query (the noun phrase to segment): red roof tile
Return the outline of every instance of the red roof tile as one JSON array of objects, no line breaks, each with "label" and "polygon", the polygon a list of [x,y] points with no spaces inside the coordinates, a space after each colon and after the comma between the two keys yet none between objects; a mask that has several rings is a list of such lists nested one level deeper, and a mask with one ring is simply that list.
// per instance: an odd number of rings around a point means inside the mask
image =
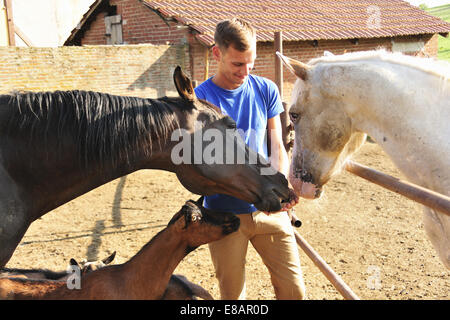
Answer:
[{"label": "red roof tile", "polygon": [[[216,24],[222,20],[237,16],[251,23],[257,31],[257,41],[273,41],[275,31],[283,31],[283,39],[289,41],[306,40],[369,38],[401,36],[423,34],[450,33],[450,24],[438,18],[432,16],[402,0],[252,0],[248,1],[230,0],[166,0],[162,1],[140,0],[150,8],[165,16],[173,18],[197,31],[197,39],[210,46],[214,43],[213,37]],[[97,0],[84,15],[78,27],[74,29],[64,44],[70,44],[91,15],[95,15],[97,8],[108,0]],[[370,22],[377,22],[377,15],[379,11],[379,26]]]},{"label": "red roof tile", "polygon": [[272,1],[204,0],[171,0],[159,1],[143,0],[151,8],[176,19],[182,18],[183,22],[199,32],[198,39],[211,46],[214,42],[213,37],[216,24],[221,20],[237,16],[251,23],[257,31],[257,37],[259,41],[272,41],[276,31],[283,31],[283,40],[311,40],[386,37],[422,34],[445,33],[450,32],[450,24],[428,14],[404,1],[398,0],[292,0]]}]

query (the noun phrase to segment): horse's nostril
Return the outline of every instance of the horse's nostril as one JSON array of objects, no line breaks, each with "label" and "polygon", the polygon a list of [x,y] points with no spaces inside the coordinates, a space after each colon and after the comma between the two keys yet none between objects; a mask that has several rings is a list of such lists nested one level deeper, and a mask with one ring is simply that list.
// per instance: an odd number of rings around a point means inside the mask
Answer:
[{"label": "horse's nostril", "polygon": [[295,177],[300,179],[304,182],[312,182],[312,174],[303,169],[296,169],[295,173]]},{"label": "horse's nostril", "polygon": [[305,173],[303,174],[302,175],[302,180],[306,182],[312,182],[312,175],[309,173]]},{"label": "horse's nostril", "polygon": [[316,189],[315,196],[315,198],[319,198],[322,192],[322,189],[318,189],[320,188]]},{"label": "horse's nostril", "polygon": [[283,193],[277,189],[275,188],[273,188],[272,191],[276,194],[279,199],[281,199],[281,203],[285,203],[290,201],[289,197],[289,193],[288,192],[283,195]]}]

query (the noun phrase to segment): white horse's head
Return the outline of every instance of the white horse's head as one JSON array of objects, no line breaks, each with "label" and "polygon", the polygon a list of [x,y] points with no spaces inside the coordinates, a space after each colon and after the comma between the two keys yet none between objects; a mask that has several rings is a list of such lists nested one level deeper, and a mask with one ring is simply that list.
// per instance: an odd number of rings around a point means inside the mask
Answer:
[{"label": "white horse's head", "polygon": [[[449,195],[450,173],[448,166],[450,159],[449,129],[448,122],[450,115],[450,102],[448,72],[441,72],[438,65],[432,66],[430,61],[379,52],[366,52],[351,57],[321,58],[305,64],[278,54],[286,66],[298,78],[293,89],[290,111],[290,115],[295,131],[295,139],[289,179],[297,194],[305,198],[316,198],[320,195],[323,185],[341,170],[349,157],[362,146],[366,137],[365,131],[372,136],[410,181],[443,194]],[[450,269],[450,218],[442,213],[425,209],[424,224],[428,236],[444,264]],[[428,95],[424,92],[434,92]]]},{"label": "white horse's head", "polygon": [[315,67],[300,62],[278,54],[284,63],[298,78],[293,89],[290,111],[290,117],[295,129],[295,141],[289,179],[297,194],[306,198],[316,198],[320,196],[322,187],[328,180],[340,170],[345,160],[361,146],[365,140],[366,134],[353,129],[351,120],[342,109],[342,105],[334,97],[327,94],[321,90],[324,82],[315,71]]}]

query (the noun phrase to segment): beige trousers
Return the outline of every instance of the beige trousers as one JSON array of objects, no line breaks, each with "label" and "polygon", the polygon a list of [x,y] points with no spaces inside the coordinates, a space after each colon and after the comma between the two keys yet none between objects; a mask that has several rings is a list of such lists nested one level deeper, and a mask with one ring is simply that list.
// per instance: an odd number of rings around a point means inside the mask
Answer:
[{"label": "beige trousers", "polygon": [[241,222],[239,230],[218,241],[210,243],[209,247],[220,289],[221,299],[228,300],[245,299],[245,259],[249,240],[261,258],[268,269],[277,299],[303,299],[305,295],[305,290],[298,249],[290,220],[286,212],[281,212],[270,215],[257,211],[250,214],[237,214]]}]

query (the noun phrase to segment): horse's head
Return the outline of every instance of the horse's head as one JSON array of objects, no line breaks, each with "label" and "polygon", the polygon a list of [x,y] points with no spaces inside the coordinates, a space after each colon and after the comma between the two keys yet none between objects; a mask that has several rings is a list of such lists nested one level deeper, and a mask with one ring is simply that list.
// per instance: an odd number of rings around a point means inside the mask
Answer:
[{"label": "horse's head", "polygon": [[225,194],[230,195],[253,204],[260,210],[267,211],[278,211],[281,207],[280,198],[287,201],[289,194],[287,180],[282,174],[271,168],[269,163],[246,145],[244,141],[237,131],[235,122],[229,117],[221,113],[219,109],[206,101],[197,99],[190,80],[183,73],[179,67],[174,72],[174,81],[181,98],[181,104],[183,104],[184,116],[180,117],[180,130],[176,131],[172,136],[171,160],[178,178],[185,187],[192,192],[200,195]]},{"label": "horse's head", "polygon": [[322,186],[335,174],[341,169],[346,159],[362,145],[365,139],[365,134],[353,130],[351,119],[345,112],[339,99],[329,94],[323,87],[327,85],[323,77],[324,71],[320,70],[320,66],[311,66],[278,54],[283,62],[298,78],[293,89],[290,110],[290,117],[295,129],[295,139],[289,179],[297,194],[306,198],[316,198],[320,196]]},{"label": "horse's head", "polygon": [[201,198],[195,202],[191,200],[187,201],[179,211],[173,216],[168,225],[177,229],[177,234],[183,238],[187,243],[187,249],[190,251],[201,245],[206,244],[210,242],[219,240],[229,234],[238,230],[240,225],[240,221],[238,217],[232,213],[212,211],[203,207],[201,203],[203,198]]}]

